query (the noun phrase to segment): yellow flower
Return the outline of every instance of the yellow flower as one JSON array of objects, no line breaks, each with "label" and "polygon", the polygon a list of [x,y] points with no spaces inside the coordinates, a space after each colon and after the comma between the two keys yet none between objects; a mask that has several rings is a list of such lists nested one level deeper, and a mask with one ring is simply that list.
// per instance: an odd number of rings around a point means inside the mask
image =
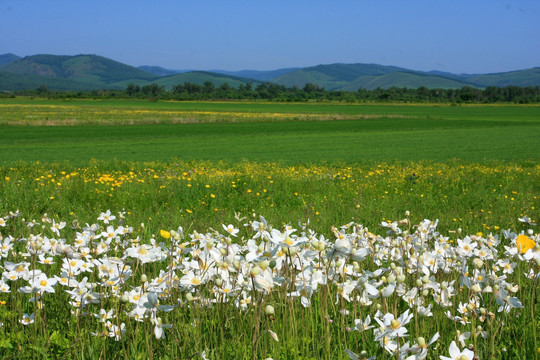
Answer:
[{"label": "yellow flower", "polygon": [[170,232],[169,232],[165,230],[161,230],[160,233],[161,236],[166,239],[169,239],[171,236]]},{"label": "yellow flower", "polygon": [[518,251],[522,253],[526,253],[528,250],[533,248],[536,244],[534,241],[525,235],[519,235],[516,241]]}]

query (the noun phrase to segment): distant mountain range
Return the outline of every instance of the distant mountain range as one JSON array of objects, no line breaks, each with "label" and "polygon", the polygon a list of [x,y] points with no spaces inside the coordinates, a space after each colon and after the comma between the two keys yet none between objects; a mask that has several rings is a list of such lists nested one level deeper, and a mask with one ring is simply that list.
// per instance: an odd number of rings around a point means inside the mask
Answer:
[{"label": "distant mountain range", "polygon": [[217,86],[226,83],[234,88],[247,83],[256,85],[263,82],[270,82],[289,87],[295,86],[302,87],[309,82],[329,90],[357,91],[359,89],[367,89],[399,87],[416,88],[420,87],[449,89],[467,86],[482,88],[489,86],[540,86],[540,67],[516,71],[487,74],[457,74],[435,71],[425,72],[412,70],[399,67],[374,64],[338,64],[320,65],[302,68],[287,68],[268,71],[249,70],[235,71],[215,70],[211,71],[177,70],[166,69],[158,66],[146,66],[134,67],[97,55],[80,55],[72,56],[50,55],[35,55],[22,58],[13,54],[0,55],[0,91],[11,91],[33,89],[45,84],[49,89],[64,90],[125,89],[130,83],[142,86],[154,83],[169,89],[178,84],[188,82],[201,85],[208,81]]}]

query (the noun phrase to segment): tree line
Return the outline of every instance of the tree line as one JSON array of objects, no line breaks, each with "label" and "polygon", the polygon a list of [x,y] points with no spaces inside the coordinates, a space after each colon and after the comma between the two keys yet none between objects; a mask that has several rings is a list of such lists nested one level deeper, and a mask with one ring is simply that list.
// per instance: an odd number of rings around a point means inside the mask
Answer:
[{"label": "tree line", "polygon": [[501,87],[490,86],[483,89],[466,86],[456,89],[431,89],[423,86],[418,88],[392,87],[387,89],[379,88],[371,90],[361,89],[356,91],[328,90],[309,82],[302,87],[293,86],[289,87],[268,82],[255,84],[240,84],[237,88],[224,83],[217,86],[208,80],[202,85],[189,82],[178,84],[168,90],[164,87],[154,83],[142,86],[135,84],[130,84],[123,90],[60,91],[50,90],[43,85],[36,89],[17,92],[18,95],[24,95],[57,98],[121,98],[148,99],[152,101],[164,100],[259,100],[293,102],[311,101],[376,102],[422,102],[445,103],[540,103],[540,86],[530,87],[509,86]]}]

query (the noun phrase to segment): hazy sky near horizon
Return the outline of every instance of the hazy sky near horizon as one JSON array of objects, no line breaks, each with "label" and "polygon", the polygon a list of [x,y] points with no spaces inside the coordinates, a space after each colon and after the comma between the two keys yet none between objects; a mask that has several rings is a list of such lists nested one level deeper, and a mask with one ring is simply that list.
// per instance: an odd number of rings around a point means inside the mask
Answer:
[{"label": "hazy sky near horizon", "polygon": [[327,0],[261,0],[241,1],[197,0],[187,1],[160,0],[0,0],[0,54],[11,53],[22,56],[46,53],[60,55],[96,54],[134,66],[155,65],[171,69],[221,70],[240,70],[244,69],[267,70],[335,63],[373,63],[398,66],[416,70],[436,70],[457,73],[485,73],[517,70],[540,66],[540,0]]}]

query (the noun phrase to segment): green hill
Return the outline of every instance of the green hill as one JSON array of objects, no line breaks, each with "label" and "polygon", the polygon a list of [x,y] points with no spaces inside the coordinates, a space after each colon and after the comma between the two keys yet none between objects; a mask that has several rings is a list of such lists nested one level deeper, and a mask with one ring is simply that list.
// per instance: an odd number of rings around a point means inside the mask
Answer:
[{"label": "green hill", "polygon": [[125,88],[130,84],[140,85],[141,87],[155,82],[157,85],[162,86],[167,90],[171,89],[176,85],[189,82],[194,84],[201,85],[208,81],[212,83],[217,87],[225,83],[232,87],[239,87],[239,85],[249,83],[254,84],[261,83],[261,81],[250,79],[209,72],[197,71],[193,71],[159,78],[152,81],[133,79],[123,81],[111,84],[110,85],[121,89]]},{"label": "green hill", "polygon": [[196,71],[184,73],[161,78],[155,81],[158,85],[163,86],[168,89],[178,84],[188,82],[203,85],[207,81],[212,82],[216,87],[226,83],[232,87],[237,87],[242,84],[253,83],[251,84],[261,83],[261,81],[245,78],[210,72]]},{"label": "green hill", "polygon": [[301,69],[284,75],[272,80],[272,82],[289,87],[296,86],[302,88],[305,84],[310,83],[318,85],[328,90],[332,90],[339,89],[349,83],[345,81],[339,81],[329,75],[316,71],[312,71],[305,69]]},{"label": "green hill", "polygon": [[479,75],[473,76],[467,79],[470,82],[478,86],[485,87],[490,86],[503,87],[512,85],[513,86],[519,86],[523,87],[530,86],[540,86],[540,67],[536,67],[530,69],[508,72]]},{"label": "green hill", "polygon": [[257,80],[263,81],[265,82],[269,82],[278,77],[292,72],[301,69],[299,68],[283,68],[281,69],[264,71],[254,70],[229,71],[221,70],[212,70],[211,72],[215,73],[226,74],[226,75]]},{"label": "green hill", "polygon": [[60,56],[56,55],[35,55],[22,58],[12,54],[0,55],[0,90],[7,91],[33,89],[45,84],[51,90],[125,89],[129,83],[143,86],[155,83],[169,90],[176,85],[188,82],[202,85],[206,82],[212,82],[216,87],[225,83],[234,88],[246,83],[259,84],[265,81],[289,87],[296,86],[301,88],[309,82],[329,90],[338,90],[355,91],[362,88],[367,89],[399,87],[416,88],[423,86],[429,88],[459,88],[465,86],[483,87],[492,86],[502,87],[509,86],[540,86],[540,67],[525,70],[490,74],[456,74],[434,71],[429,72],[415,71],[398,67],[373,64],[344,64],[340,63],[302,68],[291,68],[268,71],[245,70],[241,71],[185,71],[180,73],[155,66],[134,67],[97,55]]},{"label": "green hill", "polygon": [[144,71],[151,73],[157,76],[168,76],[173,75],[184,72],[184,71],[171,70],[158,66],[138,66],[137,68]]},{"label": "green hill", "polygon": [[341,89],[347,91],[356,91],[361,88],[371,90],[378,88],[382,88],[387,89],[393,87],[404,88],[402,87],[413,88],[418,88],[423,86],[428,88],[447,89],[453,89],[460,88],[467,85],[461,82],[438,76],[407,72],[395,72],[377,76],[366,76],[360,77]]},{"label": "green hill", "polygon": [[423,86],[430,88],[460,88],[464,86],[471,86],[480,87],[495,86],[502,87],[511,85],[518,86],[540,86],[540,68],[501,73],[478,75],[460,75],[448,73],[414,71],[398,67],[373,64],[331,64],[304,68],[285,74],[274,79],[272,81],[281,85],[302,87],[307,83],[318,85],[328,90],[338,90],[355,91],[361,88],[369,89],[399,87],[417,88]]},{"label": "green hill", "polygon": [[321,65],[305,68],[292,72],[286,74],[273,79],[273,82],[287,86],[295,86],[302,87],[307,83],[312,83],[323,87],[328,90],[341,90],[350,85],[350,83],[357,80],[362,77],[371,76],[379,76],[398,71],[408,71],[405,69],[392,66],[386,66],[374,64],[331,64],[329,65]]},{"label": "green hill", "polygon": [[88,84],[67,79],[25,74],[16,74],[0,71],[0,91],[19,91],[31,89],[36,89],[43,85],[52,90],[75,91],[85,91],[95,89]]},{"label": "green hill", "polygon": [[0,66],[17,60],[21,58],[20,57],[11,53],[7,53],[9,54],[4,54],[0,55]]},{"label": "green hill", "polygon": [[149,73],[131,66],[120,63],[100,56],[94,55],[60,56],[56,55],[33,55],[0,66],[0,71],[6,72],[19,75],[34,75],[36,76],[71,80],[78,83],[84,83],[87,87],[94,88],[104,88],[116,82],[132,79],[146,80],[150,81],[157,77],[153,74]]}]

